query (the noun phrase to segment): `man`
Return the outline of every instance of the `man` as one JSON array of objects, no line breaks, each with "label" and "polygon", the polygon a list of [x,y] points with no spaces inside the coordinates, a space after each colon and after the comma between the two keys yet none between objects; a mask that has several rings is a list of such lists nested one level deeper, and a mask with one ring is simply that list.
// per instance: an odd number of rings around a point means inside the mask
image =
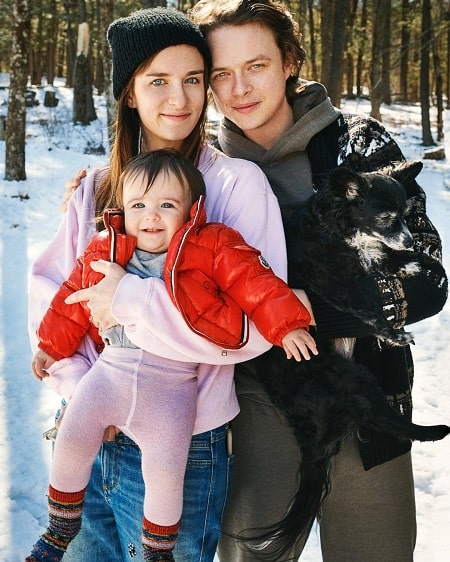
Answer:
[{"label": "man", "polygon": [[[305,54],[299,42],[295,23],[285,7],[271,0],[200,0],[190,14],[206,36],[213,58],[211,85],[216,105],[224,117],[218,136],[219,147],[229,155],[254,161],[264,170],[279,201],[285,225],[298,203],[308,198],[324,172],[344,163],[362,171],[374,170],[404,158],[398,146],[380,123],[362,116],[344,116],[331,105],[324,86],[298,79]],[[414,485],[409,444],[388,436],[360,429],[360,433],[345,443],[335,458],[331,491],[323,505],[320,521],[320,531],[323,560],[327,562],[412,562],[416,535]],[[283,516],[296,489],[300,455],[293,434],[280,413],[272,405],[257,380],[257,375],[250,362],[236,367],[236,380],[241,412],[233,424],[234,467],[232,489],[226,512],[219,554],[221,562],[247,562],[264,559],[261,553],[249,550],[232,537],[246,529],[261,528],[275,522]],[[415,181],[405,186],[411,205],[408,222],[415,239],[414,255],[423,270],[414,280],[399,279],[380,272],[373,276],[373,289],[377,290],[387,316],[396,329],[438,313],[447,298],[447,280],[441,264],[441,244],[438,234],[426,216],[424,192]],[[309,294],[319,338],[357,337],[354,356],[377,376],[392,405],[403,415],[412,415],[411,390],[413,364],[409,348],[391,347],[377,342],[369,328],[351,317],[329,308],[315,294]],[[295,561],[300,555],[307,537],[301,537],[290,555]]]}]

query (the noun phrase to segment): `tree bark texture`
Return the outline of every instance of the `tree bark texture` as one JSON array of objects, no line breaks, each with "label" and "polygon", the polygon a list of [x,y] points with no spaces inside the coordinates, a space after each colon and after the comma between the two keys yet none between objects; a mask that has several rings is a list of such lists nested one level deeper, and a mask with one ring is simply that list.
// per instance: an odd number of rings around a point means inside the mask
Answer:
[{"label": "tree bark texture", "polygon": [[28,76],[28,62],[30,27],[30,13],[28,0],[15,0],[13,7],[13,21],[12,26],[13,38],[10,61],[10,83],[5,140],[5,180],[12,181],[22,181],[26,179],[25,160],[26,105],[25,101]]}]

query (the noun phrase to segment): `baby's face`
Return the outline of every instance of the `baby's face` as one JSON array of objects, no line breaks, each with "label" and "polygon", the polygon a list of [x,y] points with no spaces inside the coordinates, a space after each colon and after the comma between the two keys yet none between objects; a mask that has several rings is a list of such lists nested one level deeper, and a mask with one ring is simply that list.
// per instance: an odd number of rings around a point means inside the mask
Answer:
[{"label": "baby's face", "polygon": [[125,179],[123,187],[123,205],[125,217],[125,227],[126,233],[137,237],[137,248],[153,253],[162,253],[166,251],[175,232],[181,228],[188,219],[190,207],[190,199],[186,189],[172,173],[159,173],[150,189],[146,192],[147,183],[144,174]]}]

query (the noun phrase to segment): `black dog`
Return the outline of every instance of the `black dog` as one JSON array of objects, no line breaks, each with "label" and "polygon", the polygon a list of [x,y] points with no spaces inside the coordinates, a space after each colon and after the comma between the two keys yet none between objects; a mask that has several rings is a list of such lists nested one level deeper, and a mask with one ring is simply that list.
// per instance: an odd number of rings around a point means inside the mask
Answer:
[{"label": "black dog", "polygon": [[406,195],[402,184],[413,180],[422,169],[422,162],[406,162],[384,172],[359,174],[345,167],[338,168],[330,174],[327,184],[299,209],[287,229],[290,286],[312,291],[335,308],[348,312],[374,328],[374,333],[384,340],[400,345],[412,343],[412,337],[391,327],[383,312],[378,295],[365,280],[373,269],[393,273],[400,276],[413,275],[418,271],[418,265],[412,261],[409,250],[413,245],[413,238],[404,220],[407,209]]},{"label": "black dog", "polygon": [[[289,285],[315,292],[333,307],[351,313],[373,328],[373,333],[393,345],[406,345],[413,340],[405,331],[393,329],[384,316],[379,299],[368,290],[360,289],[372,267],[385,270],[392,269],[399,275],[414,275],[419,266],[411,260],[412,237],[404,220],[407,204],[405,192],[401,183],[413,180],[422,168],[422,163],[404,163],[385,173],[357,173],[345,168],[338,168],[330,174],[328,182],[301,207],[286,237],[292,242],[288,250],[290,268]],[[411,440],[432,441],[441,439],[449,433],[450,427],[443,425],[426,427],[417,425],[391,408],[375,377],[365,368],[337,352],[336,341],[318,341],[319,355],[308,361],[287,360],[282,349],[276,348],[256,360],[256,372],[273,402],[285,415],[293,430],[302,453],[299,487],[286,515],[281,521],[266,529],[251,529],[241,533],[240,538],[272,560],[284,555],[301,536],[308,533],[330,488],[329,473],[332,456],[337,453],[343,441],[364,426]]]}]

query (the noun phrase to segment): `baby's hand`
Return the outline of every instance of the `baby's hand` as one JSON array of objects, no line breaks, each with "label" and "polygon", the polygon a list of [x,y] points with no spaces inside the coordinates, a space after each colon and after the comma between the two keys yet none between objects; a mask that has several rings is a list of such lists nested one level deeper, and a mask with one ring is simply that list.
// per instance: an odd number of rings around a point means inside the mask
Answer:
[{"label": "baby's hand", "polygon": [[52,357],[42,350],[38,350],[38,352],[34,356],[32,360],[32,371],[34,376],[40,381],[49,376],[47,369],[56,361]]},{"label": "baby's hand", "polygon": [[282,340],[282,345],[288,359],[295,358],[296,361],[301,361],[302,357],[308,361],[311,357],[310,352],[314,355],[318,355],[318,352],[314,338],[309,333],[306,329],[299,328],[288,333]]}]

